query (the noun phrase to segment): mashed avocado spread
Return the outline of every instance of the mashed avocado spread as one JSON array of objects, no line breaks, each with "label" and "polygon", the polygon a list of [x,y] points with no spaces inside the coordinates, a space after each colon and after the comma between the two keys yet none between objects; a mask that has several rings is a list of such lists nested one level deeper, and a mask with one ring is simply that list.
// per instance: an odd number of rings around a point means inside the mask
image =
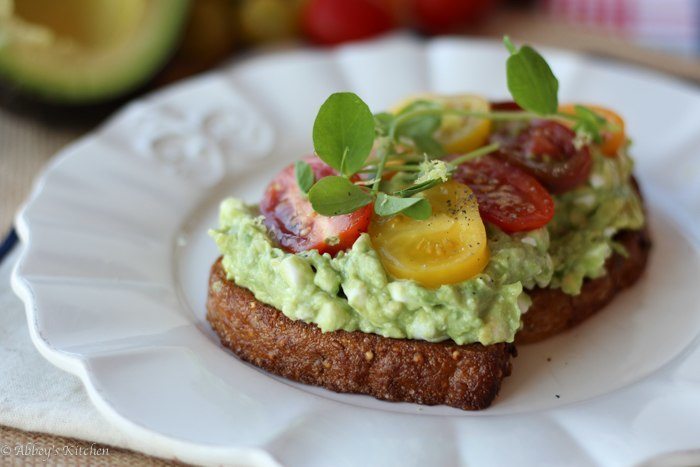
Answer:
[{"label": "mashed avocado spread", "polygon": [[223,256],[223,264],[229,279],[252,291],[257,299],[282,311],[287,317],[317,324],[324,332],[337,330],[360,331],[395,338],[409,338],[433,341],[452,339],[458,344],[512,342],[530,302],[526,292],[535,286],[560,288],[568,294],[577,295],[585,278],[594,278],[605,274],[604,261],[615,251],[625,252],[612,238],[621,229],[640,229],[645,220],[640,200],[630,180],[632,162],[622,149],[617,157],[610,158],[594,152],[594,166],[586,185],[555,197],[555,217],[545,228],[509,236],[493,226],[488,226],[488,241],[491,257],[488,266],[475,277],[464,282],[428,289],[411,280],[398,280],[387,276],[368,234],[362,234],[350,249],[333,258],[313,250],[296,254],[288,253],[277,247],[269,235],[256,208],[233,198],[223,201],[220,213],[220,228],[210,232]]}]

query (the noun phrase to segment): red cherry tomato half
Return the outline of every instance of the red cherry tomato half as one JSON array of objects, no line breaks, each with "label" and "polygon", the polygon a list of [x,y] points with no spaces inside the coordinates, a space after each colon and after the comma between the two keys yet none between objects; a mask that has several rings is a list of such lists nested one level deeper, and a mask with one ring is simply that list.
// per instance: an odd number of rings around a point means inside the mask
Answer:
[{"label": "red cherry tomato half", "polygon": [[305,34],[311,41],[321,44],[330,45],[371,37],[390,30],[395,25],[389,11],[378,3],[368,0],[309,0],[302,12],[301,17],[302,27]]},{"label": "red cherry tomato half", "polygon": [[563,125],[553,121],[543,120],[534,120],[524,130],[514,135],[506,126],[504,131],[497,132],[491,136],[491,141],[501,143],[499,154],[509,162],[522,168],[535,177],[553,193],[559,193],[567,191],[579,185],[588,179],[592,165],[592,160],[588,146],[577,149],[574,144],[575,132]]},{"label": "red cherry tomato half", "polygon": [[[372,204],[368,205],[350,214],[330,217],[322,216],[314,211],[306,195],[301,192],[297,183],[293,164],[281,171],[268,185],[260,205],[260,210],[264,217],[266,226],[283,249],[294,253],[314,249],[318,250],[320,254],[327,253],[332,255],[351,247],[360,234],[367,231],[372,213]],[[304,159],[312,168],[316,179],[331,175],[337,175],[336,171],[315,156],[311,156]]]},{"label": "red cherry tomato half", "polygon": [[494,0],[410,0],[410,11],[411,17],[417,28],[425,32],[435,34],[447,32],[454,30],[458,26],[474,22],[482,17],[494,4]]},{"label": "red cherry tomato half", "polygon": [[491,111],[521,111],[522,109],[516,102],[512,101],[499,101],[495,102],[491,102]]},{"label": "red cherry tomato half", "polygon": [[554,214],[554,202],[547,190],[533,177],[524,171],[506,162],[495,156],[485,156],[476,160],[460,165],[457,169],[454,176],[456,180],[469,186],[476,196],[482,218],[508,233],[527,231],[542,227],[550,221]]}]

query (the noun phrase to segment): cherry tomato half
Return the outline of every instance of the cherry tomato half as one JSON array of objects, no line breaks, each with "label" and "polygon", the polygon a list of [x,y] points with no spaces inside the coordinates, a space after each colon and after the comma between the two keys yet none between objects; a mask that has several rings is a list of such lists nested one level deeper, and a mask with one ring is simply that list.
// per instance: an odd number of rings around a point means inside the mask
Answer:
[{"label": "cherry tomato half", "polygon": [[[441,124],[434,136],[447,153],[466,153],[474,150],[484,145],[488,140],[492,125],[490,120],[481,118],[469,117],[464,117],[456,115],[444,115],[441,120]],[[447,109],[454,110],[473,111],[487,113],[491,110],[489,102],[480,96],[469,94],[440,94],[422,93],[408,98],[395,106],[393,113],[397,114],[410,105],[418,101],[428,101]]]},{"label": "cherry tomato half", "polygon": [[[260,210],[265,219],[265,223],[272,235],[285,250],[295,253],[315,249],[322,253],[335,254],[351,247],[360,234],[367,231],[373,209],[371,204],[364,207],[350,214],[330,217],[322,216],[314,211],[306,195],[302,193],[297,184],[293,163],[281,171],[268,185],[260,205]],[[337,175],[336,171],[315,156],[310,156],[304,159],[312,168],[316,179],[331,175]]]},{"label": "cherry tomato half", "polygon": [[592,160],[588,146],[583,146],[578,150],[574,144],[575,134],[572,130],[557,122],[546,120],[534,120],[522,131],[514,135],[506,129],[492,134],[491,141],[500,143],[499,155],[509,162],[522,168],[535,177],[553,193],[559,193],[567,191],[579,185],[588,179],[592,165]]},{"label": "cherry tomato half", "polygon": [[497,101],[495,102],[491,102],[490,106],[492,111],[519,111],[523,110],[516,102],[512,101]]},{"label": "cherry tomato half", "polygon": [[476,196],[481,215],[484,219],[508,233],[533,230],[544,226],[551,220],[554,214],[554,203],[550,194],[536,179],[517,167],[511,165],[496,156],[485,156],[476,160],[460,165],[457,169],[454,176],[456,180],[469,186]]},{"label": "cherry tomato half", "polygon": [[441,285],[461,282],[469,279],[480,273],[488,265],[489,255],[486,231],[478,210],[477,201],[469,188],[451,179],[422,193],[432,206],[432,214],[428,220],[415,220],[401,214],[389,217],[375,217],[370,225],[370,236],[385,269],[394,277],[414,280],[426,287],[436,288]]},{"label": "cherry tomato half", "polygon": [[394,22],[388,10],[377,3],[369,0],[309,0],[302,12],[301,18],[303,31],[310,40],[319,44],[330,45],[366,38],[386,32],[394,27]]}]

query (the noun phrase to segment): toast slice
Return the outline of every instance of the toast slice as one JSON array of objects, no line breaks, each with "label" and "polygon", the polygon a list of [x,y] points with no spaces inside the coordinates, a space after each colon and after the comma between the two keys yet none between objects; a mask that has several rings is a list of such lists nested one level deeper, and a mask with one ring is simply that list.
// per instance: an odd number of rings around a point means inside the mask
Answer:
[{"label": "toast slice", "polygon": [[585,281],[580,294],[575,296],[567,295],[559,289],[537,288],[527,292],[532,300],[532,306],[522,317],[522,326],[516,336],[516,344],[535,343],[555,335],[580,323],[601,309],[612,300],[618,292],[634,284],[640,277],[645,269],[649,252],[651,248],[651,241],[647,228],[637,231],[620,231],[615,238],[627,251],[627,257],[615,253],[606,261],[606,274],[599,278]]},{"label": "toast slice", "polygon": [[[273,373],[295,381],[323,387],[338,392],[367,394],[383,400],[412,402],[429,405],[444,404],[468,410],[486,408],[498,393],[502,379],[510,374],[514,345],[505,343],[486,346],[480,344],[456,345],[453,341],[437,343],[415,340],[387,338],[374,334],[340,331],[322,333],[317,326],[288,318],[276,309],[256,300],[251,292],[227,280],[220,259],[212,268],[207,306],[208,312],[207,318],[223,343],[242,359]],[[222,287],[211,287],[219,281],[223,283]]]},{"label": "toast slice", "polygon": [[[212,266],[207,304],[207,318],[225,346],[242,359],[270,372],[298,382],[319,386],[338,392],[367,394],[383,400],[411,402],[428,405],[447,405],[466,410],[476,410],[488,407],[497,396],[502,380],[511,373],[511,358],[517,354],[512,344],[502,343],[485,346],[480,344],[457,345],[452,340],[435,343],[406,339],[392,339],[373,334],[341,331],[322,333],[317,326],[289,319],[278,310],[257,300],[250,291],[228,281],[220,259]],[[607,274],[601,278],[587,281],[580,296],[572,297],[558,290],[538,289],[529,292],[534,304],[523,317],[523,327],[516,337],[517,343],[534,342],[549,337],[579,323],[603,307],[622,289],[631,285],[639,278],[645,266],[650,244],[647,231],[621,232],[617,238],[628,250],[627,258],[615,253],[606,264]]]}]

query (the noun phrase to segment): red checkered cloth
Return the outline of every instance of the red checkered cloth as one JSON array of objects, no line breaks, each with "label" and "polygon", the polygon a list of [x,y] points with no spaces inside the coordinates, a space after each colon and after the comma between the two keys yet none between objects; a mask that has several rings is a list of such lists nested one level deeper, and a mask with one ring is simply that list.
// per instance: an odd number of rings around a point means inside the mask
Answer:
[{"label": "red checkered cloth", "polygon": [[700,54],[700,0],[542,0],[542,8],[553,16],[571,22],[604,29],[608,32],[628,38],[647,46],[688,54]]}]

